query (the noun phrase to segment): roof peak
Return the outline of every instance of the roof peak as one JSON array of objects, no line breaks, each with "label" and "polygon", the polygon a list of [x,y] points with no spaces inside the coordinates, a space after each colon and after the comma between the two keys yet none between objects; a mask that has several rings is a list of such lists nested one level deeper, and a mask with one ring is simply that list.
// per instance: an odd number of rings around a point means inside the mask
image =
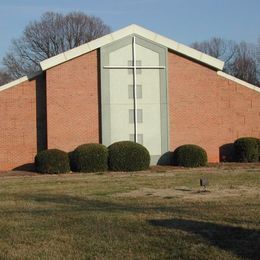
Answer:
[{"label": "roof peak", "polygon": [[72,49],[40,62],[41,67],[43,71],[51,68],[72,59],[104,46],[113,42],[121,39],[130,35],[135,34],[159,44],[164,46],[176,52],[200,62],[218,70],[223,70],[224,62],[220,60],[201,52],[183,44],[177,42],[154,32],[147,29],[136,24],[132,24],[123,28],[111,33],[81,45]]}]

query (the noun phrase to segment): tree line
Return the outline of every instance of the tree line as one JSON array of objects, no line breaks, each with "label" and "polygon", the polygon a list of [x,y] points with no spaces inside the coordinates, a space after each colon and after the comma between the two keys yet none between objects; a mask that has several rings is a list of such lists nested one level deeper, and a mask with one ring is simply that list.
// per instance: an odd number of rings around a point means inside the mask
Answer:
[{"label": "tree line", "polygon": [[200,42],[195,42],[191,44],[191,47],[224,61],[225,64],[223,71],[238,78],[260,87],[260,36],[256,44],[248,43],[244,41],[237,43],[235,41],[227,40],[220,38],[214,37],[209,40],[204,41]]},{"label": "tree line", "polygon": [[46,12],[41,17],[39,21],[30,22],[25,28],[21,37],[12,41],[10,48],[2,60],[3,67],[0,71],[0,85],[1,85],[7,82],[40,70],[40,62],[58,54],[81,45],[111,32],[110,27],[103,22],[100,18],[93,16],[89,16],[82,12],[71,12],[65,15],[60,13],[50,12]]},{"label": "tree line", "polygon": [[[41,61],[100,37],[111,32],[110,27],[103,22],[99,17],[91,16],[81,12],[71,12],[65,15],[53,12],[46,12],[41,17],[39,21],[30,22],[25,28],[21,37],[12,41],[10,48],[2,60],[2,69],[0,69],[0,86],[10,81],[34,72],[40,70],[39,64]],[[238,78],[260,87],[260,37],[257,44],[251,44],[244,42],[237,43],[233,41],[215,37],[205,41],[192,43],[191,47],[224,61],[225,63],[224,71]]]}]

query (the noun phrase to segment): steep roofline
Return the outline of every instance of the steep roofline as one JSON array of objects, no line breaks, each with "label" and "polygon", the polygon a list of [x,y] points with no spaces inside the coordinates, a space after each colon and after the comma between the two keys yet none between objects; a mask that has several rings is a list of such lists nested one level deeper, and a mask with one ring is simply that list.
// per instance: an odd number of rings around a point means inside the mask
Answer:
[{"label": "steep roofline", "polygon": [[8,83],[4,85],[0,86],[0,91],[2,91],[8,89],[17,85],[28,80],[28,77],[26,76],[24,76],[18,79]]},{"label": "steep roofline", "polygon": [[247,82],[237,78],[233,76],[223,72],[224,71],[218,71],[217,73],[218,75],[227,79],[235,82],[250,89],[254,90],[258,92],[260,92],[260,87],[258,87],[255,85],[251,84]]},{"label": "steep roofline", "polygon": [[253,90],[260,92],[260,88],[247,82],[225,73],[222,71],[224,64],[224,62],[211,56],[179,43],[160,35],[146,29],[137,25],[133,24],[122,29],[87,43],[55,56],[45,60],[40,63],[42,70],[31,75],[25,76],[4,85],[0,86],[0,92],[6,89],[17,86],[19,84],[28,80],[30,80],[39,75],[44,71],[50,68],[82,55],[99,48],[114,41],[118,40],[130,35],[135,34],[148,39],[164,46],[172,50],[182,54],[193,59],[217,69],[217,75],[228,79]]},{"label": "steep roofline", "polygon": [[38,72],[33,73],[29,75],[21,77],[21,78],[15,80],[1,86],[0,87],[0,92],[7,89],[14,87],[26,81],[28,81],[34,78],[42,73],[42,71],[38,71]]},{"label": "steep roofline", "polygon": [[97,39],[84,44],[78,47],[72,49],[40,62],[40,65],[43,71],[58,65],[72,59],[82,55],[118,40],[133,34],[138,35],[162,45],[170,49],[188,57],[210,66],[218,70],[223,70],[224,62],[220,60],[187,46],[155,33],[151,31],[137,25],[133,24],[124,28],[109,34]]}]

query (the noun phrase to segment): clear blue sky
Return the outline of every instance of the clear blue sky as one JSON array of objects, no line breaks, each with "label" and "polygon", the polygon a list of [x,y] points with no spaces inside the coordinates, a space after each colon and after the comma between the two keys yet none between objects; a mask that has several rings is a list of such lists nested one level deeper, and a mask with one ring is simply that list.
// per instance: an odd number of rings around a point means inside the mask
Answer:
[{"label": "clear blue sky", "polygon": [[20,36],[25,26],[31,21],[36,20],[46,11],[55,11],[65,13],[72,11],[82,11],[88,14],[98,16],[104,20],[104,22],[111,26],[113,31],[133,23],[140,25],[160,34],[164,35],[184,44],[188,44],[215,36],[219,36],[228,39],[239,41],[244,40],[250,42],[255,42],[260,35],[260,0],[0,0],[0,60],[10,45],[12,39]]}]

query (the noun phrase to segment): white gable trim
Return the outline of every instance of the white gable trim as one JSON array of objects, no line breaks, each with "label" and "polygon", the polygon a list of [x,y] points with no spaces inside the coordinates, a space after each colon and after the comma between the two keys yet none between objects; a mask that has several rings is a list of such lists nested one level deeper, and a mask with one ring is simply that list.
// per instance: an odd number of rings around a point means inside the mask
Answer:
[{"label": "white gable trim", "polygon": [[87,43],[55,56],[40,62],[41,67],[43,71],[58,65],[67,61],[94,50],[130,35],[135,34],[150,40],[166,47],[181,54],[208,65],[219,70],[223,70],[224,62],[220,60],[201,52],[187,46],[179,43],[160,35],[134,24],[117,31]]},{"label": "white gable trim", "polygon": [[21,83],[28,81],[41,74],[42,72],[43,71],[40,71],[33,73],[30,75],[21,77],[21,78],[15,80],[4,85],[0,86],[0,92],[7,89],[14,87]]},{"label": "white gable trim", "polygon": [[28,78],[29,77],[26,76],[22,77],[18,79],[4,85],[0,86],[0,91],[2,91],[8,89],[17,85],[28,80]]},{"label": "white gable trim", "polygon": [[245,81],[239,79],[235,77],[221,71],[218,71],[217,73],[218,75],[227,79],[235,82],[241,85],[256,91],[259,92],[260,92],[260,87],[258,87]]},{"label": "white gable trim", "polygon": [[160,35],[134,24],[117,31],[87,43],[55,56],[40,62],[40,64],[42,71],[38,72],[33,75],[25,76],[4,85],[0,86],[0,92],[4,90],[15,86],[23,82],[27,81],[40,74],[44,71],[55,66],[99,48],[105,45],[133,34],[135,34],[150,40],[154,42],[164,46],[171,50],[175,51],[186,56],[217,69],[218,69],[217,74],[222,77],[226,78],[250,89],[260,92],[260,88],[256,86],[244,81],[234,77],[221,71],[224,65],[224,62],[220,60],[196,50],[185,45],[179,43]]}]

